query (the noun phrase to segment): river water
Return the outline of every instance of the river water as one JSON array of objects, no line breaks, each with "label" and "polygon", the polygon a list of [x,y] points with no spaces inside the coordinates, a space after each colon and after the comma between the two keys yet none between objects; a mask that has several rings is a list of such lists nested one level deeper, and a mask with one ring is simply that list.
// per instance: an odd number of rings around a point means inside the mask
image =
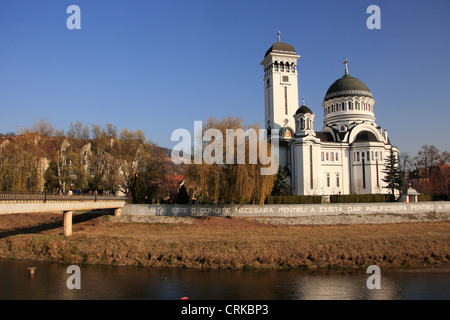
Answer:
[{"label": "river water", "polygon": [[[162,269],[120,266],[80,265],[80,289],[68,289],[66,280],[73,275],[67,272],[68,265],[53,263],[20,260],[0,259],[0,300],[13,299],[39,300],[56,299],[122,299],[178,300],[182,297],[199,300],[319,300],[326,299],[330,300],[341,299],[347,300],[386,299],[403,300],[426,299],[450,299],[450,267],[394,270],[381,268],[380,281],[381,289],[368,289],[366,283],[371,274],[367,274],[364,270],[354,271],[319,270],[261,271],[236,271],[214,270],[207,271],[176,269]],[[34,276],[30,276],[28,267],[36,267]]]}]

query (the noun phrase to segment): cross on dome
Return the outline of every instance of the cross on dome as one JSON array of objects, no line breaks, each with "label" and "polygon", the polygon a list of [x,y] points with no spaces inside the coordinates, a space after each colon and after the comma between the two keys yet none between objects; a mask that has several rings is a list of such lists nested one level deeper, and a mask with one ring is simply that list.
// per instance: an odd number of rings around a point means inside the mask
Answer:
[{"label": "cross on dome", "polygon": [[349,61],[346,57],[344,62],[345,66],[345,75],[349,75],[348,68],[348,63]]}]

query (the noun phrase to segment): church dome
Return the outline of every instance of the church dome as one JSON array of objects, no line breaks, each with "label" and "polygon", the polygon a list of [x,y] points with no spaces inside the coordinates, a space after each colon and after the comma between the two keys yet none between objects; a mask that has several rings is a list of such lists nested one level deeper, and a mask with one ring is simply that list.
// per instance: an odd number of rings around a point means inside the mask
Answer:
[{"label": "church dome", "polygon": [[312,112],[307,106],[303,105],[302,106],[298,108],[295,114],[305,114],[309,113],[312,114]]},{"label": "church dome", "polygon": [[373,97],[371,92],[367,86],[363,82],[356,78],[346,74],[341,78],[335,81],[329,88],[326,93],[324,100],[345,96],[364,96]]},{"label": "church dome", "polygon": [[295,54],[296,52],[293,46],[289,44],[278,41],[279,42],[275,42],[267,51],[265,55],[266,58],[270,53],[274,52],[275,53],[282,53]]},{"label": "church dome", "polygon": [[302,104],[297,110],[295,114],[295,115],[302,114],[313,114],[313,113],[305,104],[305,100],[306,99],[302,98]]}]

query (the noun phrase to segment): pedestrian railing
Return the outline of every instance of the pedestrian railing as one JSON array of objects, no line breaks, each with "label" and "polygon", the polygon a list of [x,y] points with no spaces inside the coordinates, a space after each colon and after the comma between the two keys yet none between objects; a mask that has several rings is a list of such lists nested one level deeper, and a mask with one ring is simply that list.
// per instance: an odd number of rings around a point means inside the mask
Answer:
[{"label": "pedestrian railing", "polygon": [[49,193],[42,192],[38,193],[20,193],[4,192],[0,192],[0,201],[63,201],[89,201],[112,200],[123,201],[128,198],[125,196],[103,195],[91,194],[79,194],[65,195]]}]

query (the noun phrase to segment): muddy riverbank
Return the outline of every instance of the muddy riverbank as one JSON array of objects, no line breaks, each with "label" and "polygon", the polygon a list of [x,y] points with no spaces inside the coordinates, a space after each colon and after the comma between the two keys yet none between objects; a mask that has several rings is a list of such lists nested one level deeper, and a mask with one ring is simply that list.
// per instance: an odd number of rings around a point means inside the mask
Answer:
[{"label": "muddy riverbank", "polygon": [[297,225],[264,222],[245,218],[220,218],[216,217],[161,219],[145,223],[123,222],[113,217],[74,213],[73,236],[67,238],[62,235],[62,214],[24,214],[0,216],[0,258],[9,258],[76,263],[124,265],[155,267],[174,267],[204,269],[279,269],[302,268],[340,268],[345,269],[362,268],[372,264],[389,267],[409,267],[450,264],[450,221],[405,222],[381,224]]}]

